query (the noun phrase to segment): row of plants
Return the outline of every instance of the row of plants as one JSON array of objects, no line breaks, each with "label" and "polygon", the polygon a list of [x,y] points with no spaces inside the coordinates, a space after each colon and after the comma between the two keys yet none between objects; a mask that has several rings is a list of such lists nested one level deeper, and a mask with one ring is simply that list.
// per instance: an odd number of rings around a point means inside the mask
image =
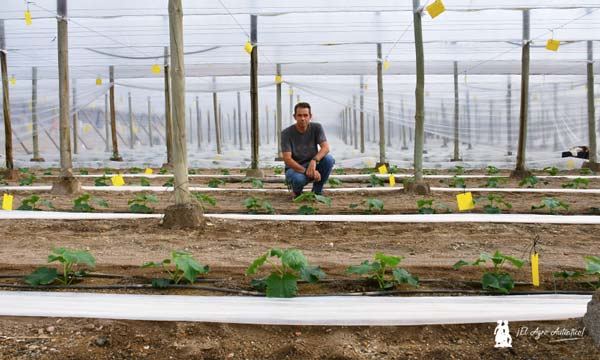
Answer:
[{"label": "row of plants", "polygon": [[[287,298],[295,296],[298,291],[298,282],[316,283],[325,278],[326,274],[320,266],[310,265],[305,255],[298,249],[270,249],[253,261],[246,270],[245,276],[256,275],[261,267],[268,266],[271,272],[264,277],[252,278],[249,285],[254,289],[265,292],[267,297],[282,297]],[[61,272],[56,268],[44,266],[36,268],[33,272],[25,277],[25,283],[34,286],[58,284],[72,285],[74,281],[90,274],[90,269],[96,269],[95,257],[86,250],[71,250],[63,248],[54,248],[47,259],[48,263],[58,262]],[[387,255],[377,252],[373,261],[366,260],[357,265],[348,266],[344,274],[363,276],[377,284],[379,290],[387,290],[405,284],[417,288],[420,284],[418,276],[411,275],[406,269],[399,267],[404,257]],[[497,251],[493,254],[483,253],[473,262],[459,260],[451,268],[457,270],[465,266],[476,267],[482,271],[481,281],[482,289],[508,294],[514,289],[515,283],[507,268],[507,264],[519,269],[525,265],[525,260],[509,256]],[[142,264],[141,268],[160,268],[167,277],[151,279],[151,285],[156,288],[165,288],[172,284],[176,285],[186,281],[191,284],[195,283],[199,276],[210,273],[210,266],[201,264],[189,251],[171,251],[171,257],[156,262],[150,261]],[[586,284],[595,289],[600,289],[600,258],[593,256],[583,256],[586,261],[584,270],[574,272],[564,271],[553,273],[554,278],[584,278]],[[491,262],[492,268],[483,266]]]}]

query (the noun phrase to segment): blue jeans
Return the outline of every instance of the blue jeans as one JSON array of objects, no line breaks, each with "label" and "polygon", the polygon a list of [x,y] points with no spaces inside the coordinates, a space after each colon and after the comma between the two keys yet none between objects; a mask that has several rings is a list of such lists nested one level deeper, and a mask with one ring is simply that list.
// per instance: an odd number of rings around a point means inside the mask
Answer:
[{"label": "blue jeans", "polygon": [[[312,191],[317,194],[321,194],[324,186],[328,180],[330,174],[335,163],[334,158],[328,154],[317,164],[316,169],[321,174],[321,180],[317,182],[314,182]],[[292,168],[288,168],[285,173],[287,182],[291,184],[292,190],[297,194],[302,193],[304,186],[305,186],[314,179],[311,179],[304,174],[296,171]],[[299,164],[306,169],[308,166],[309,162]]]}]

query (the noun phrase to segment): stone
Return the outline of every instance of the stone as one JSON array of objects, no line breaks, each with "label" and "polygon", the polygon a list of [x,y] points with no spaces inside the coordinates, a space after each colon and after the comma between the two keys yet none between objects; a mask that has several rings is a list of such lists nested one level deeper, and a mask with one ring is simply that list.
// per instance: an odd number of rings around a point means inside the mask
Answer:
[{"label": "stone", "polygon": [[587,304],[587,311],[583,318],[584,325],[586,329],[592,338],[596,346],[600,348],[600,290],[596,290],[593,296],[591,301]]},{"label": "stone", "polygon": [[53,326],[48,326],[46,329],[47,332],[51,333],[55,331],[55,327]]},{"label": "stone", "polygon": [[205,223],[206,222],[199,204],[184,204],[182,205],[176,205],[170,206],[165,209],[165,213],[162,224],[163,227],[173,229],[179,228],[180,229],[187,229],[200,228],[204,227]]},{"label": "stone", "polygon": [[87,330],[95,330],[95,328],[94,324],[90,323],[83,326],[83,328]]},{"label": "stone", "polygon": [[106,345],[108,341],[109,340],[105,337],[100,337],[96,339],[95,342],[96,345],[101,347]]}]

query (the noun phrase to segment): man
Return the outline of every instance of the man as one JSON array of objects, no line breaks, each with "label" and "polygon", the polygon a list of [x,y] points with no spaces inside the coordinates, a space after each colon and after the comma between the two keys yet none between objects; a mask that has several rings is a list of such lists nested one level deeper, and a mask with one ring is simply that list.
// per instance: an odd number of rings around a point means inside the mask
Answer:
[{"label": "man", "polygon": [[283,159],[286,167],[286,181],[291,184],[292,189],[294,193],[294,198],[300,196],[304,187],[310,182],[314,182],[312,190],[316,194],[321,195],[323,190],[323,185],[327,182],[335,161],[332,156],[328,154],[330,150],[325,134],[321,125],[317,123],[311,123],[312,116],[310,105],[305,102],[301,102],[295,105],[293,114],[296,124],[288,127],[282,131],[281,138],[281,146]]}]

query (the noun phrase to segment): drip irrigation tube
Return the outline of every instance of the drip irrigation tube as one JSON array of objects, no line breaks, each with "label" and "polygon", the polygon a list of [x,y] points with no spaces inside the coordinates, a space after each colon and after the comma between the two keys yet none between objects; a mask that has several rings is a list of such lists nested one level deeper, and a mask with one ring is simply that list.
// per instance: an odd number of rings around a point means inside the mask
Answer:
[{"label": "drip irrigation tube", "polygon": [[305,297],[281,299],[242,296],[194,296],[79,293],[20,292],[0,291],[0,315],[9,316],[75,317],[165,321],[192,321],[232,323],[291,325],[352,325],[359,326],[382,325],[416,325],[495,322],[499,320],[522,321],[557,320],[582,317],[585,313],[587,304],[592,298],[587,295],[549,295],[404,297],[357,296]]}]

